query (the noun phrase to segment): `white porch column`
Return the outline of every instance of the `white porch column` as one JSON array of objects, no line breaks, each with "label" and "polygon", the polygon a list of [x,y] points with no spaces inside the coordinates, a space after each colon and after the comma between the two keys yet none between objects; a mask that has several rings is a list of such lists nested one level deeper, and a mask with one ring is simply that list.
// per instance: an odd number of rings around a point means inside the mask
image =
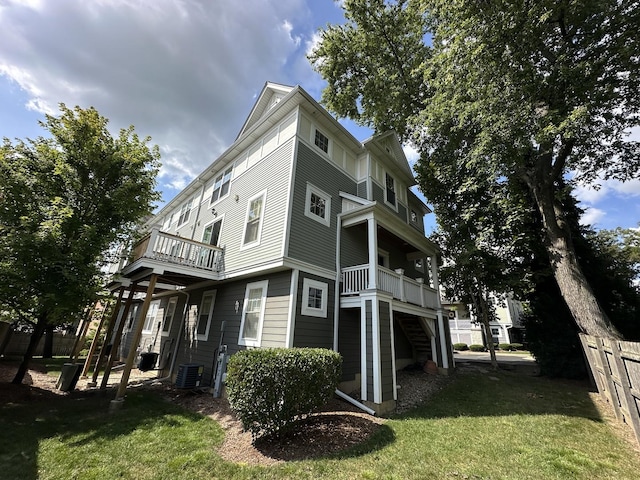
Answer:
[{"label": "white porch column", "polygon": [[377,274],[378,254],[377,231],[377,223],[374,217],[372,216],[367,219],[368,241],[368,252],[369,274],[369,280],[368,289],[375,290],[377,287]]},{"label": "white porch column", "polygon": [[449,368],[452,359],[449,358],[450,347],[447,344],[446,331],[444,323],[443,312],[440,295],[437,262],[436,255],[430,257],[430,262],[434,288],[436,292],[436,302],[437,310],[438,328],[440,339],[440,343],[442,355],[442,368]]}]

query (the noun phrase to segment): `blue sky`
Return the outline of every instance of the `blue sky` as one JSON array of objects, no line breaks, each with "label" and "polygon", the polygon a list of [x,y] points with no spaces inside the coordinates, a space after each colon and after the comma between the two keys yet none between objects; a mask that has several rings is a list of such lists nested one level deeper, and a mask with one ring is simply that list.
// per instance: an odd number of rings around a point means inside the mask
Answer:
[{"label": "blue sky", "polygon": [[[317,39],[317,31],[328,23],[343,23],[341,3],[330,0],[216,0],[160,0],[151,2],[140,0],[0,0],[0,137],[25,139],[43,134],[37,123],[44,113],[57,113],[57,106],[61,101],[69,106],[94,107],[109,120],[113,131],[133,124],[140,135],[148,135],[160,146],[163,164],[158,182],[165,201],[170,199],[233,142],[259,92],[266,81],[302,86],[318,100],[324,83],[310,67],[305,55]],[[630,183],[604,182],[599,190],[579,188],[577,192],[587,213],[584,220],[599,228],[636,227],[640,219],[640,179]],[[347,122],[347,128],[361,141],[371,132]],[[411,161],[416,155],[407,149]],[[428,227],[434,224],[433,218],[427,220]]]}]

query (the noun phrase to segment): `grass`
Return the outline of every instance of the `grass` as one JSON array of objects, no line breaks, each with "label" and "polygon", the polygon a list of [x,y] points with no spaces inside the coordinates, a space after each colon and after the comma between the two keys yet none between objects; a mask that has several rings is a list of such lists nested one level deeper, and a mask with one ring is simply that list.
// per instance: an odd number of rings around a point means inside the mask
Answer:
[{"label": "grass", "polygon": [[110,396],[79,399],[65,396],[58,400],[20,405],[0,405],[0,479],[101,479],[106,478],[151,479],[278,478],[382,479],[636,479],[640,470],[640,459],[631,446],[616,436],[599,415],[583,384],[517,376],[507,373],[460,375],[426,405],[388,421],[373,438],[355,449],[331,458],[294,462],[272,467],[259,467],[227,463],[216,454],[216,447],[222,442],[223,432],[215,422],[163,401],[149,393],[133,393],[128,396],[123,409],[114,413],[107,413]]}]

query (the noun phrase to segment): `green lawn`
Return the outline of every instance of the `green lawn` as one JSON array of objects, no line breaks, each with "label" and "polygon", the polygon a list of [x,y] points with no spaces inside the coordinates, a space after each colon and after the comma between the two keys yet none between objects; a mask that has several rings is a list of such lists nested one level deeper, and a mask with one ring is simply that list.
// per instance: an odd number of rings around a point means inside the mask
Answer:
[{"label": "green lawn", "polygon": [[594,407],[583,384],[552,381],[548,379],[516,376],[508,373],[460,375],[425,406],[388,421],[370,441],[337,457],[289,463],[273,467],[257,467],[225,463],[214,450],[222,442],[223,432],[215,422],[184,410],[147,393],[133,393],[128,396],[123,409],[114,413],[108,413],[109,396],[80,399],[65,397],[52,401],[37,401],[27,405],[0,404],[0,479],[224,479],[247,478],[418,479],[636,479],[640,470],[640,459],[632,447],[615,436]]}]

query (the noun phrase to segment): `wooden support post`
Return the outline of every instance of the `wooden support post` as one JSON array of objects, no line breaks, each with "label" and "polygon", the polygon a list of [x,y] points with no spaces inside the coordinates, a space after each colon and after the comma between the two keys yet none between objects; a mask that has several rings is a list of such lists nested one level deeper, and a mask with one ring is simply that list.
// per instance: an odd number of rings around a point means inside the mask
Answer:
[{"label": "wooden support post", "polygon": [[104,358],[106,351],[106,347],[115,327],[122,299],[125,289],[121,286],[118,297],[114,306],[114,310],[109,321],[102,345],[99,352],[94,368],[91,380],[88,385],[94,387],[97,383],[97,378],[99,374],[100,366]]},{"label": "wooden support post", "polygon": [[86,314],[83,319],[80,327],[78,331],[81,332],[76,334],[76,339],[70,355],[70,360],[74,362],[77,361],[85,337],[89,326],[91,322],[92,317],[95,310],[95,305],[89,308]]},{"label": "wooden support post", "polygon": [[126,322],[126,318],[130,309],[137,284],[135,282],[131,287],[125,306],[120,323],[118,327],[105,369],[101,384],[100,389],[105,389],[107,385],[113,363],[119,347],[123,329]]},{"label": "wooden support post", "polygon": [[158,275],[154,273],[151,276],[147,291],[140,315],[140,320],[137,324],[125,366],[122,375],[120,383],[114,402],[120,402],[124,400],[130,374],[136,355],[136,347],[139,342],[145,319],[149,309]]},{"label": "wooden support post", "polygon": [[110,305],[108,301],[105,302],[102,314],[100,318],[99,324],[95,333],[93,340],[92,340],[88,354],[84,364],[83,370],[81,374],[81,378],[86,378],[89,367],[96,348],[99,341],[100,335],[106,316],[108,310]]}]

